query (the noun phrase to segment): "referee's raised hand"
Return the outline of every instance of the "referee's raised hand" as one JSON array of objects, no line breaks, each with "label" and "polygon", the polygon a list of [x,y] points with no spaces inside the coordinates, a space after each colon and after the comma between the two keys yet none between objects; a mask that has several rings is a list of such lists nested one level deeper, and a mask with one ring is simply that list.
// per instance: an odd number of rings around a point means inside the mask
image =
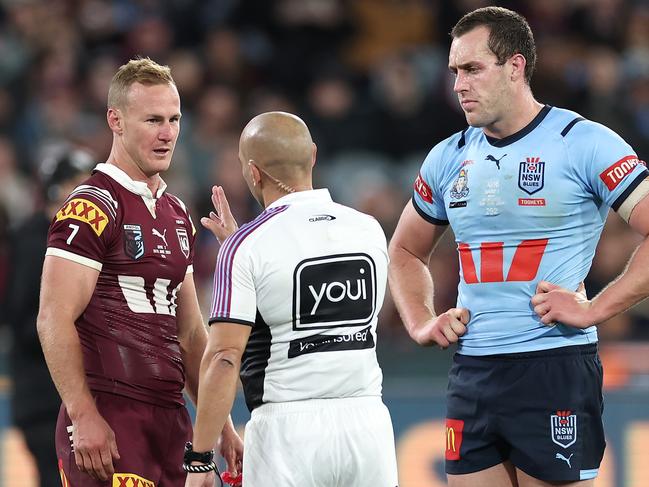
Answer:
[{"label": "referee's raised hand", "polygon": [[238,229],[238,225],[234,217],[231,212],[224,190],[221,186],[213,186],[212,191],[211,200],[214,206],[215,211],[211,211],[208,217],[202,217],[200,221],[203,226],[212,232],[219,242],[221,244]]}]

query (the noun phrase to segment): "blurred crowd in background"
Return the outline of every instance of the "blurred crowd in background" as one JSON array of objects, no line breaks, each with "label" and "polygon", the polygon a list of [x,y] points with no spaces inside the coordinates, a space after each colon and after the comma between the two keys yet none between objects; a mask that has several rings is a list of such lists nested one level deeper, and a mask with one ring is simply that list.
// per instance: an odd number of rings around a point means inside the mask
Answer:
[{"label": "blurred crowd in background", "polygon": [[[336,199],[377,217],[389,236],[411,191],[413,179],[429,148],[466,126],[453,91],[453,78],[446,68],[450,28],[466,11],[494,3],[517,10],[527,17],[536,37],[539,60],[532,87],[538,101],[574,110],[619,132],[645,160],[649,152],[649,4],[642,0],[533,0],[502,2],[463,0],[1,0],[0,5],[0,304],[12,283],[7,236],[45,204],[39,184],[43,161],[68,148],[85,147],[97,162],[106,160],[112,139],[105,120],[107,87],[117,67],[138,54],[170,66],[182,99],[182,127],[171,169],[165,176],[171,190],[190,206],[195,221],[210,210],[210,186],[223,185],[239,222],[250,220],[261,210],[250,197],[240,174],[237,152],[239,131],[252,116],[271,109],[294,112],[306,121],[318,146],[316,185],[328,186]],[[618,274],[639,240],[616,215],[610,217],[587,285],[591,296]],[[450,230],[434,256],[432,267],[439,283],[435,300],[441,310],[454,304],[457,279],[457,257]],[[649,339],[649,307],[642,305],[601,328],[603,339]],[[204,310],[208,308],[217,244],[211,235],[199,229],[195,274]],[[382,332],[395,341],[408,339],[388,298],[381,321]]]}]

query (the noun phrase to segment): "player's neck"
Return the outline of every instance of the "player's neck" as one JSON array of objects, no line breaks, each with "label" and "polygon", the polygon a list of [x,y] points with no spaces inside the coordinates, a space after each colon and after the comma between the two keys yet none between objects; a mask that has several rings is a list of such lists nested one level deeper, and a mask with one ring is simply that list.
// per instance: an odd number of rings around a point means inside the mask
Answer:
[{"label": "player's neck", "polygon": [[151,176],[146,175],[130,157],[126,156],[120,157],[112,150],[106,162],[108,164],[114,165],[120,169],[129,176],[132,180],[146,183],[153,197],[155,197],[160,186],[161,179],[158,173]]},{"label": "player's neck", "polygon": [[513,99],[512,102],[506,111],[507,115],[490,125],[485,126],[483,130],[486,135],[493,138],[502,139],[518,132],[532,122],[542,109],[544,105],[536,101],[530,92],[528,96],[521,96],[517,101]]}]

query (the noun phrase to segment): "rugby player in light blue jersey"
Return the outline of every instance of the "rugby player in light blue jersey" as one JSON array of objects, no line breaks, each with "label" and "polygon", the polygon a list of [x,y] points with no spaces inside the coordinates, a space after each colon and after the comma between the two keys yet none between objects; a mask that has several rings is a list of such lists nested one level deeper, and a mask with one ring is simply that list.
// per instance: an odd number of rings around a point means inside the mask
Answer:
[{"label": "rugby player in light blue jersey", "polygon": [[[649,243],[643,241],[624,274],[595,298],[588,301],[582,283],[589,270],[610,207],[643,236],[649,234],[649,183],[647,170],[632,148],[616,133],[573,112],[537,102],[529,86],[537,55],[531,30],[524,18],[505,8],[487,7],[466,14],[453,29],[448,68],[456,75],[454,88],[470,127],[437,144],[427,156],[416,179],[413,198],[405,208],[390,245],[390,285],[395,301],[411,337],[422,345],[459,343],[450,374],[447,403],[446,469],[450,486],[499,486],[593,485],[605,448],[602,424],[602,369],[597,353],[597,324],[621,312],[649,295]],[[457,307],[437,314],[433,306],[433,282],[427,267],[432,251],[449,224],[455,233],[461,267]]]}]

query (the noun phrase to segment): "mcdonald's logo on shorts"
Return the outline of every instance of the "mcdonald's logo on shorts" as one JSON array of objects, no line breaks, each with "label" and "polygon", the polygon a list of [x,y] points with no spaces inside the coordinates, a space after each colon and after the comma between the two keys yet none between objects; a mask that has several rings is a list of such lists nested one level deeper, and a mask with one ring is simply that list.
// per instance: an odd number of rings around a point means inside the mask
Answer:
[{"label": "mcdonald's logo on shorts", "polygon": [[155,483],[151,481],[132,473],[114,473],[112,480],[112,487],[155,487]]},{"label": "mcdonald's logo on shorts", "polygon": [[446,460],[459,460],[463,434],[464,420],[450,419],[446,418],[446,445],[445,456]]}]

